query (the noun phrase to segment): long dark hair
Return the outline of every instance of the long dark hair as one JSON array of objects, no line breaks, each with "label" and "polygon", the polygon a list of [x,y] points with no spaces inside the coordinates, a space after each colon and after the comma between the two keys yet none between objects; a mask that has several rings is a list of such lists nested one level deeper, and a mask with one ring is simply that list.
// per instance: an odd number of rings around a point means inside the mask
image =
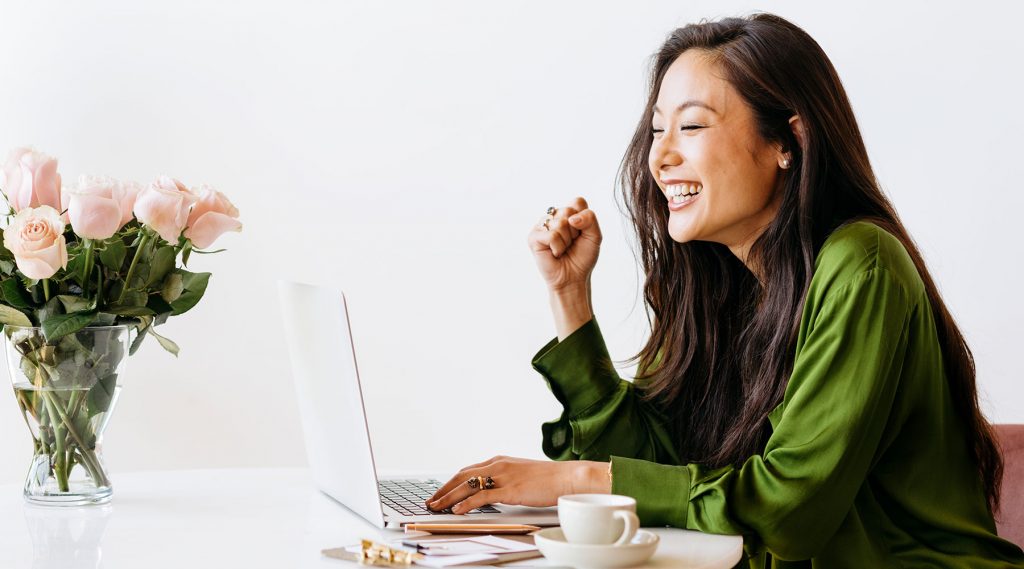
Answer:
[{"label": "long dark hair", "polygon": [[[741,462],[762,451],[772,430],[766,416],[781,402],[792,368],[796,335],[817,252],[830,232],[846,222],[867,218],[898,238],[911,256],[924,283],[936,321],[953,403],[966,429],[966,438],[993,511],[998,508],[1002,461],[993,433],[979,408],[973,355],[944,303],[916,247],[874,175],[852,108],[836,71],[820,46],[802,29],[779,16],[763,13],[694,24],[673,31],[653,59],[648,103],[621,165],[619,180],[627,210],[637,232],[640,260],[645,272],[644,293],[652,335],[633,361],[639,360],[637,381],[644,386],[644,397],[664,410],[676,433],[681,460],[717,467]],[[716,63],[753,112],[760,137],[790,152],[793,166],[784,172],[780,212],[751,247],[750,258],[760,268],[760,281],[723,245],[706,242],[675,243],[668,235],[666,202],[647,165],[652,142],[651,113],[668,66],[688,49],[701,49]],[[805,133],[802,147],[787,121],[799,114]],[[664,345],[674,347],[658,355]]]}]

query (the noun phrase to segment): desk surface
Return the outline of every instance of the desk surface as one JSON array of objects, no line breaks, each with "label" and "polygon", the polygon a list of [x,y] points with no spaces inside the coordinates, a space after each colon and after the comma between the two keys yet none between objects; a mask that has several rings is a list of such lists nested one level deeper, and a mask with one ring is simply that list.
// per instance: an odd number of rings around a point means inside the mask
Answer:
[{"label": "desk surface", "polygon": [[[305,469],[237,469],[154,472],[114,474],[115,495],[110,505],[87,508],[50,508],[27,505],[23,500],[21,485],[0,485],[0,567],[16,569],[103,569],[180,567],[323,568],[343,569],[357,565],[320,556],[321,549],[356,543],[360,538],[391,539],[401,532],[376,529],[314,488]],[[655,530],[663,539],[649,567],[688,567],[710,569],[731,567],[740,558],[742,541],[740,537],[717,536],[667,528]],[[547,566],[544,558],[505,566]]]}]

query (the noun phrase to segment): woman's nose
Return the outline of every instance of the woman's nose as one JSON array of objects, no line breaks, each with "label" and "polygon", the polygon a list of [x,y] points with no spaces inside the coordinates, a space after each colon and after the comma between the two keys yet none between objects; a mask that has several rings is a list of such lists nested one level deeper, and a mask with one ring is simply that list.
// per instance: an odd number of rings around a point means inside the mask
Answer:
[{"label": "woman's nose", "polygon": [[678,151],[674,148],[674,138],[667,133],[662,138],[653,140],[652,155],[654,165],[659,170],[664,168],[677,166],[682,162],[682,158]]}]

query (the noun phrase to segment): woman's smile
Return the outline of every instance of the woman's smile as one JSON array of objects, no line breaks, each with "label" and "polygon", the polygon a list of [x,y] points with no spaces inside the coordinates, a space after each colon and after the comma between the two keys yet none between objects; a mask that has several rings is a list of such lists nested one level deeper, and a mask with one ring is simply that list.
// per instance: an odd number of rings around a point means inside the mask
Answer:
[{"label": "woman's smile", "polygon": [[687,206],[695,201],[703,190],[703,185],[698,182],[682,181],[673,181],[665,182],[669,202],[668,206],[671,211],[678,211]]}]

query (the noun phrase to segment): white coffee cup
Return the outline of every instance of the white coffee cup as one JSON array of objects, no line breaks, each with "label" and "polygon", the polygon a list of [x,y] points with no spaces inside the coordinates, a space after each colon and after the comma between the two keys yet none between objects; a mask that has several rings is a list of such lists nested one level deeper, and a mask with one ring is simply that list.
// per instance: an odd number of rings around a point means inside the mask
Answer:
[{"label": "white coffee cup", "polygon": [[558,516],[564,536],[569,543],[580,544],[598,544],[619,546],[629,543],[633,538],[639,526],[639,521],[636,512],[636,499],[627,496],[608,494],[575,494],[558,497]]}]

